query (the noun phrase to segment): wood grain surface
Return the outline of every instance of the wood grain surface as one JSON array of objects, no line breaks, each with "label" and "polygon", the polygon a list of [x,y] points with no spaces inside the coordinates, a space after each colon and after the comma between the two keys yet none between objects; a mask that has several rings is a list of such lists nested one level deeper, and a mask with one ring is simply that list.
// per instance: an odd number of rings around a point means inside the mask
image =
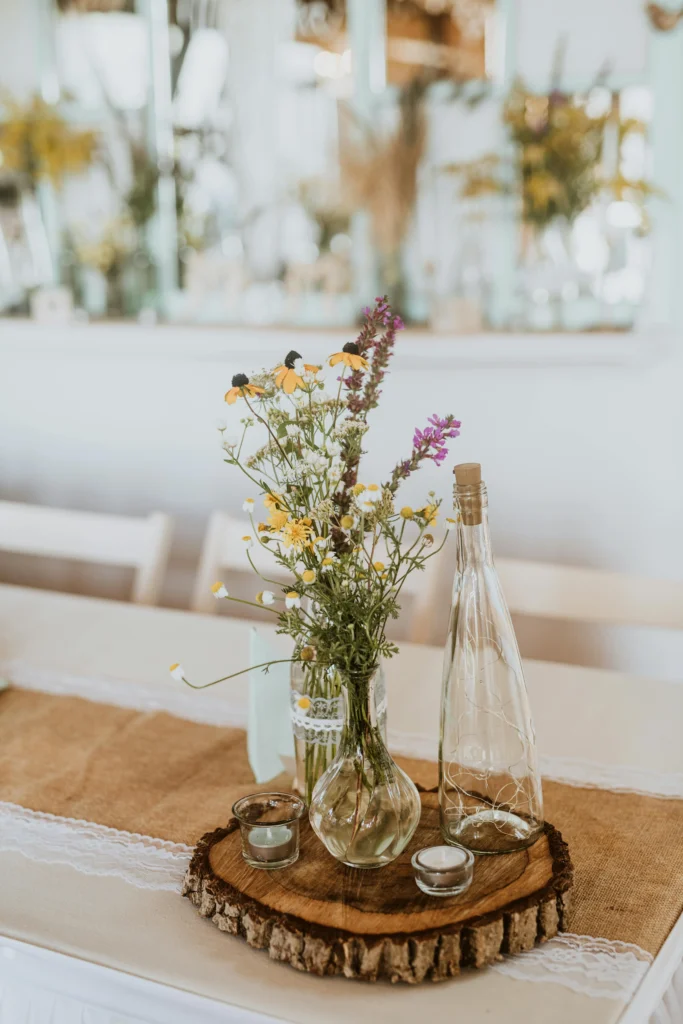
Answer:
[{"label": "wood grain surface", "polygon": [[441,842],[437,795],[422,793],[422,820],[408,849],[394,863],[377,870],[355,870],[338,863],[321,844],[306,821],[302,821],[300,858],[292,867],[272,872],[251,869],[242,856],[238,822],[205,836],[198,845],[185,880],[183,894],[222,930],[244,937],[251,945],[268,950],[272,958],[286,961],[301,970],[375,980],[381,977],[409,982],[449,978],[465,965],[484,966],[504,954],[522,951],[566,928],[572,875],[568,850],[559,833],[550,824],[531,848],[508,855],[476,857],[473,884],[467,892],[447,899],[428,896],[417,889],[410,860],[416,849]]}]

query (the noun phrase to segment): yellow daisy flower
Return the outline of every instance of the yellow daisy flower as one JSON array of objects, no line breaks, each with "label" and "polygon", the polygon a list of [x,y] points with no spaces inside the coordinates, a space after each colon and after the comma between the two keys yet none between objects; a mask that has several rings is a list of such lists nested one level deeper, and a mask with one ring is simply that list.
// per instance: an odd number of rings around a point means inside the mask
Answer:
[{"label": "yellow daisy flower", "polygon": [[318,368],[316,366],[303,363],[301,355],[292,349],[285,358],[282,366],[275,368],[275,381],[276,387],[281,388],[287,394],[292,394],[296,388],[303,388],[304,382],[301,374],[303,371],[316,372]]},{"label": "yellow daisy flower", "polygon": [[350,515],[345,515],[341,518],[340,523],[342,529],[348,530],[352,529],[355,523],[354,517]]},{"label": "yellow daisy flower", "polygon": [[249,379],[246,375],[241,373],[233,376],[232,381],[232,386],[225,396],[226,403],[230,405],[234,404],[238,398],[254,397],[264,393],[265,388],[250,384]]},{"label": "yellow daisy flower", "polygon": [[358,496],[365,491],[365,485],[361,483],[357,483],[352,489],[354,496]]},{"label": "yellow daisy flower", "polygon": [[283,538],[283,542],[286,548],[293,547],[296,551],[300,551],[307,542],[311,532],[310,527],[299,521],[293,520],[286,523],[282,530]]},{"label": "yellow daisy flower", "polygon": [[380,572],[385,569],[385,564],[380,561],[376,561],[373,563],[373,567],[376,571]]},{"label": "yellow daisy flower", "polygon": [[404,519],[408,520],[413,518],[414,514],[414,510],[409,506],[405,506],[400,510],[400,514]]},{"label": "yellow daisy flower", "polygon": [[330,367],[333,367],[340,362],[355,371],[367,369],[368,364],[367,360],[360,355],[359,348],[355,341],[344,345],[342,351],[334,354],[330,357],[329,362]]},{"label": "yellow daisy flower", "polygon": [[289,520],[289,514],[283,510],[279,509],[274,509],[268,517],[268,523],[271,529],[278,531],[284,528]]},{"label": "yellow daisy flower", "polygon": [[431,504],[418,511],[418,514],[424,517],[428,526],[432,527],[436,525],[438,514],[438,509],[436,505]]},{"label": "yellow daisy flower", "polygon": [[[310,708],[311,704],[310,698],[304,696],[299,698],[296,703],[298,707],[302,710],[306,711]],[[303,650],[302,653],[303,656]]]}]

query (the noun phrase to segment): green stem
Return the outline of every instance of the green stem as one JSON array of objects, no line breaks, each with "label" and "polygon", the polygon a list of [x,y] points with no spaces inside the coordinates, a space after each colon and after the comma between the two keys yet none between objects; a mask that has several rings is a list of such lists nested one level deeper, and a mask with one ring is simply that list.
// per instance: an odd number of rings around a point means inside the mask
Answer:
[{"label": "green stem", "polygon": [[274,664],[287,663],[291,664],[299,660],[295,658],[289,658],[274,660],[248,667],[244,669],[221,678],[215,680],[208,683],[199,685],[192,683],[183,676],[181,681],[192,688],[198,690],[204,689],[239,676],[248,672],[261,668],[269,667]]}]

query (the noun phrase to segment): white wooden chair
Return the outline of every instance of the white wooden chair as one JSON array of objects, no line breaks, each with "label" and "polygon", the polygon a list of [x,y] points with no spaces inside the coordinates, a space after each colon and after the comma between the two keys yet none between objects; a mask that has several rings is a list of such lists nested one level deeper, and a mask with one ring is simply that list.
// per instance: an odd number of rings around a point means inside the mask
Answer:
[{"label": "white wooden chair", "polygon": [[[253,532],[247,520],[239,520],[217,510],[210,517],[203,544],[191,602],[192,611],[211,613],[218,611],[218,604],[211,591],[211,586],[222,577],[223,571],[246,573],[252,572],[242,538]],[[252,560],[263,575],[285,585],[290,581],[273,560],[255,544],[250,553]],[[267,585],[256,578],[254,590],[267,589]]]},{"label": "white wooden chair", "polygon": [[135,603],[151,605],[157,603],[168,558],[172,534],[172,521],[167,515],[157,512],[143,518],[59,509],[0,500],[0,550],[19,553],[130,567],[135,570],[132,598]]},{"label": "white wooden chair", "polygon": [[548,563],[499,558],[495,563],[507,602],[511,612],[534,617],[612,625],[650,627],[683,630],[683,582],[653,579],[606,571]]},{"label": "white wooden chair", "polygon": [[[213,512],[205,536],[192,598],[192,610],[210,614],[217,610],[217,602],[211,592],[211,585],[218,580],[224,570],[235,572],[247,572],[251,570],[241,537],[253,531],[246,523],[220,512]],[[406,639],[418,643],[426,643],[430,641],[433,611],[437,597],[436,589],[439,557],[428,560],[426,571],[411,573],[401,592],[411,598],[410,616]],[[268,555],[255,545],[251,552],[254,563],[265,576],[285,585],[291,581]],[[378,551],[377,557],[381,560],[382,554]]]}]

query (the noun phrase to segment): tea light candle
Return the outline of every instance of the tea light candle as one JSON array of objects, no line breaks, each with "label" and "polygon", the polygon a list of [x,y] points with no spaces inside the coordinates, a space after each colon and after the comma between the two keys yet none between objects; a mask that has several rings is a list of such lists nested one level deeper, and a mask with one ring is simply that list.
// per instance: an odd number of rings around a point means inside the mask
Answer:
[{"label": "tea light candle", "polygon": [[248,839],[251,855],[256,861],[271,862],[288,861],[296,851],[296,845],[292,829],[285,825],[270,827],[255,827],[251,829]]},{"label": "tea light candle", "polygon": [[236,802],[232,809],[240,828],[243,858],[251,867],[266,870],[280,869],[292,865],[299,857],[299,823],[306,809],[303,801],[297,795],[272,792],[246,796]]},{"label": "tea light candle", "polygon": [[416,883],[421,891],[429,895],[440,896],[451,896],[465,891],[471,884],[473,875],[474,857],[470,851],[458,846],[441,845],[421,849],[415,853],[411,861],[415,874]]}]

